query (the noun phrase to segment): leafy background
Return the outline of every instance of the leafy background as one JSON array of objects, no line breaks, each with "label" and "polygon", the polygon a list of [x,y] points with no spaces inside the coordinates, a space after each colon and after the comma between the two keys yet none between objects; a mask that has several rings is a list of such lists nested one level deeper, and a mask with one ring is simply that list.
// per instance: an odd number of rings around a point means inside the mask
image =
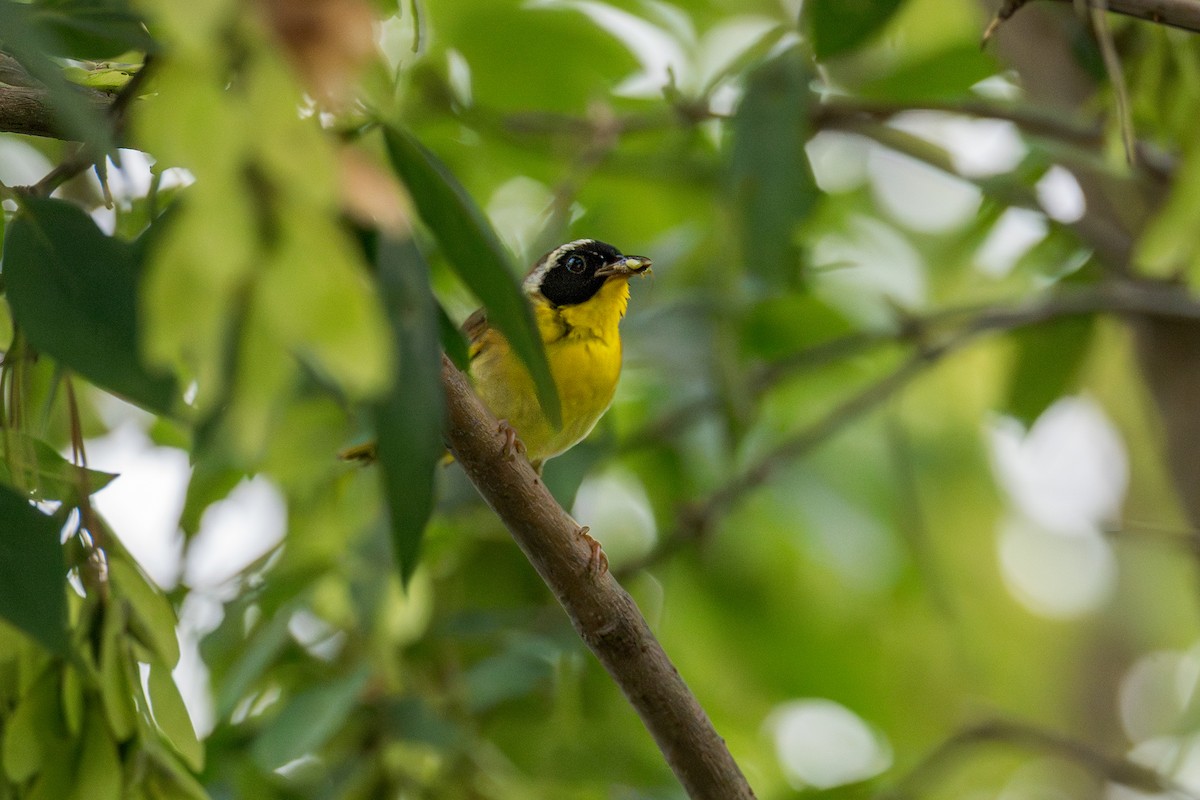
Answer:
[{"label": "leafy background", "polygon": [[[681,793],[648,736],[504,531],[455,467],[439,468],[438,347],[462,354],[453,327],[481,301],[515,341],[533,342],[514,277],[547,248],[587,235],[654,258],[654,277],[634,283],[618,399],[589,441],[546,466],[546,483],[599,540],[760,796],[1129,797],[1174,780],[1198,792],[1196,603],[1198,308],[1190,294],[1200,250],[1196,136],[1200,54],[1193,34],[1117,17],[1077,16],[1069,4],[1032,4],[978,47],[994,8],[967,2],[551,0],[430,3],[43,0],[0,4],[5,90],[33,76],[62,136],[114,154],[101,172],[38,185],[55,164],[79,162],[74,144],[12,133],[0,137],[6,304],[0,528],[0,798],[669,798]],[[375,432],[384,463],[363,470],[335,456]],[[118,126],[71,83],[122,98]]]}]

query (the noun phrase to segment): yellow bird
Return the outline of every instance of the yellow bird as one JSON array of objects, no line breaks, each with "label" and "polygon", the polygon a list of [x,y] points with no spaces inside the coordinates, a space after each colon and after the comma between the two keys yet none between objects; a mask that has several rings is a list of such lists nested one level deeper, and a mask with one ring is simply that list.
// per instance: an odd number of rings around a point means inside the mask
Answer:
[{"label": "yellow bird", "polygon": [[523,289],[531,305],[560,399],[563,426],[556,428],[542,412],[530,374],[499,331],[489,326],[483,308],[476,312],[462,325],[470,346],[470,371],[478,396],[496,417],[507,422],[522,442],[531,464],[540,472],[543,461],[561,454],[586,437],[611,404],[621,370],[622,350],[619,327],[629,299],[628,278],[650,271],[651,260],[641,256],[626,256],[609,244],[591,239],[581,239],[562,245],[543,256],[524,279]]},{"label": "yellow bird", "polygon": [[[650,272],[650,258],[624,255],[610,244],[591,239],[580,239],[562,245],[543,256],[524,279],[523,288],[534,314],[560,399],[562,426],[556,428],[543,413],[529,372],[501,333],[489,325],[483,308],[473,313],[462,326],[469,343],[470,373],[477,394],[494,416],[506,423],[520,440],[532,465],[539,473],[545,461],[564,452],[586,437],[611,404],[621,370],[622,354],[619,323],[626,311],[629,295],[628,280],[633,276]],[[374,444],[347,449],[342,456],[354,460],[373,460]]]}]

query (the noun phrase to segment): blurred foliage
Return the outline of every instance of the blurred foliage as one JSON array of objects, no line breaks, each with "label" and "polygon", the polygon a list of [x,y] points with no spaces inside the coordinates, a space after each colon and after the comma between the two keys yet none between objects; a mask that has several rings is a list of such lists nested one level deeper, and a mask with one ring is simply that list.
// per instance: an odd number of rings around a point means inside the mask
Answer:
[{"label": "blurred foliage", "polygon": [[[615,404],[588,442],[546,465],[546,484],[598,539],[761,797],[865,797],[892,787],[918,797],[1131,797],[1165,775],[1198,792],[1196,527],[1174,496],[1188,491],[1187,458],[1164,459],[1160,429],[1186,454],[1197,393],[1182,393],[1182,424],[1142,369],[1190,375],[1186,325],[1174,356],[1147,360],[1127,324],[1134,309],[1195,320],[1200,206],[1200,46],[1192,34],[1123,19],[1111,20],[1144,162],[1123,162],[1116,105],[1091,29],[1064,4],[1017,14],[1043,13],[1045,60],[1077,70],[1086,98],[1065,111],[1044,106],[1053,81],[978,45],[987,12],[964,0],[752,0],[462,0],[456,1],[0,0],[0,46],[52,103],[60,133],[110,157],[99,170],[37,186],[51,165],[77,162],[76,146],[43,137],[2,135],[4,359],[0,369],[0,798],[165,798],[680,798],[679,788],[638,720],[459,469],[440,466],[439,350],[464,355],[453,325],[482,303],[536,371],[544,369],[514,268],[561,242],[588,235],[654,258],[654,277],[636,282],[623,333],[626,368]],[[144,493],[127,509],[105,502],[128,478],[85,466],[85,454],[125,435],[152,453],[186,451],[190,477],[175,499]],[[154,570],[130,521],[167,499],[173,567]],[[338,451],[377,434],[382,464],[366,468],[339,462]],[[76,84],[116,93],[120,112],[105,117]],[[278,500],[287,523],[246,505],[253,493]],[[998,716],[1014,727],[970,728]]]}]

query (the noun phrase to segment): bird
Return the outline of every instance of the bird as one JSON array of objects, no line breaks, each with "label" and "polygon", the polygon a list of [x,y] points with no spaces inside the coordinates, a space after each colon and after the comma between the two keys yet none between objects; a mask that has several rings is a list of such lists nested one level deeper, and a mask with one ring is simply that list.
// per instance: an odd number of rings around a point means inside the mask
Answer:
[{"label": "bird", "polygon": [[[614,245],[586,237],[563,244],[541,256],[521,283],[544,347],[561,405],[561,425],[553,424],[540,405],[531,375],[502,333],[490,323],[483,307],[468,317],[461,327],[468,344],[469,374],[478,397],[500,422],[507,439],[506,453],[521,449],[539,475],[546,461],[565,452],[586,438],[611,404],[621,372],[622,346],[619,328],[630,298],[629,278],[650,273],[652,264],[648,257],[622,254]],[[374,461],[373,443],[343,450],[344,460]]]}]

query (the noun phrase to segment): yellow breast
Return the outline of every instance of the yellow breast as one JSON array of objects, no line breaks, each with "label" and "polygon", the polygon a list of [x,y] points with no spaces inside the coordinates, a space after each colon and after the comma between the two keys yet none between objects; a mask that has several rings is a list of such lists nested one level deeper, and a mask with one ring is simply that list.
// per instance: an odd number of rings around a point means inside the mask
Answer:
[{"label": "yellow breast", "polygon": [[470,369],[479,396],[497,418],[507,420],[525,445],[528,457],[535,465],[568,449],[587,436],[611,403],[621,370],[621,344],[617,326],[626,309],[629,293],[626,279],[609,280],[593,298],[576,306],[555,307],[541,299],[534,303],[535,317],[560,397],[563,425],[555,430],[540,409],[530,375],[499,333],[490,328],[477,344]]}]

